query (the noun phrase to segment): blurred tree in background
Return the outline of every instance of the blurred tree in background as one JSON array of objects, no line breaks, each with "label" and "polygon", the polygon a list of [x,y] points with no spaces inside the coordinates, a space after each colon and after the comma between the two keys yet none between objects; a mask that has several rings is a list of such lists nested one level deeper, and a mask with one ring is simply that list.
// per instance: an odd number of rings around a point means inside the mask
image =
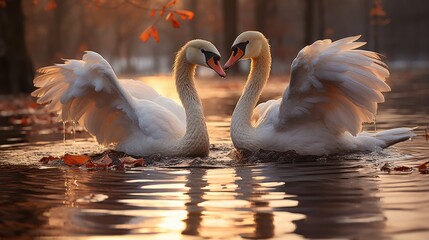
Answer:
[{"label": "blurred tree in background", "polygon": [[27,93],[32,90],[33,68],[31,60],[26,47],[25,39],[24,18],[22,10],[22,0],[7,0],[0,3],[2,5],[8,5],[0,8],[0,93],[17,93],[22,92]]},{"label": "blurred tree in background", "polygon": [[[210,40],[221,51],[223,63],[229,57],[231,44],[239,33],[248,30],[259,30],[269,38],[272,49],[273,62],[272,74],[288,74],[291,62],[302,47],[320,38],[336,39],[353,35],[362,35],[362,40],[368,42],[367,49],[376,50],[385,55],[392,69],[429,68],[429,46],[426,40],[429,36],[429,1],[421,0],[413,0],[412,4],[407,0],[304,0],[186,0],[176,1],[173,9],[183,9],[196,13],[189,22],[186,16],[176,15],[174,19],[166,13],[161,18],[162,24],[156,23],[163,6],[172,1],[135,0],[0,0],[0,5],[5,2],[7,7],[0,8],[0,78],[0,86],[3,92],[27,91],[31,87],[32,69],[30,61],[24,61],[26,54],[25,43],[35,68],[61,62],[61,58],[80,58],[84,50],[94,50],[105,56],[118,74],[147,74],[170,73],[175,53],[185,42],[195,38]],[[6,56],[19,66],[19,74],[10,74],[5,72],[6,66]],[[141,34],[155,23],[158,44],[152,31],[144,44],[141,40]],[[14,46],[7,47],[5,33],[10,30],[16,33],[20,39],[12,40]],[[173,20],[179,21],[180,29],[172,28],[176,24]],[[11,80],[9,76],[18,77],[19,80]]]}]

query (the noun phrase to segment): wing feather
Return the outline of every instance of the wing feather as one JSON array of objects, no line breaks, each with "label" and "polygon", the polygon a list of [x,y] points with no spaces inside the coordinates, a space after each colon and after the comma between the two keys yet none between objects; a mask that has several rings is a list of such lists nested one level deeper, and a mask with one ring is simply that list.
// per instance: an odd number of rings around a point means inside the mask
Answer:
[{"label": "wing feather", "polygon": [[285,92],[279,107],[279,115],[278,127],[284,128],[291,124],[296,124],[300,122],[323,122],[332,132],[339,133],[347,131],[355,135],[361,131],[362,123],[373,121],[377,108],[377,103],[385,102],[382,92],[390,91],[390,87],[385,82],[389,74],[386,64],[380,60],[380,56],[376,53],[369,51],[355,49],[364,46],[365,42],[356,42],[361,36],[354,36],[332,42],[328,40],[320,40],[302,49],[292,64],[291,80],[288,88]]},{"label": "wing feather", "polygon": [[[184,124],[179,122],[179,126],[171,127],[178,122],[176,114],[153,101],[161,96],[154,89],[144,83],[131,80],[119,80],[106,60],[97,53],[88,51],[84,55],[82,60],[67,60],[62,64],[42,68],[38,70],[42,74],[34,79],[34,85],[39,88],[33,92],[32,96],[38,97],[37,102],[43,104],[51,111],[58,113],[59,120],[66,121],[70,120],[78,122],[84,126],[91,134],[96,136],[98,142],[102,144],[119,143],[137,129],[151,129],[145,132],[148,137],[161,137],[176,136],[184,133]],[[171,108],[181,107],[177,104]]]}]

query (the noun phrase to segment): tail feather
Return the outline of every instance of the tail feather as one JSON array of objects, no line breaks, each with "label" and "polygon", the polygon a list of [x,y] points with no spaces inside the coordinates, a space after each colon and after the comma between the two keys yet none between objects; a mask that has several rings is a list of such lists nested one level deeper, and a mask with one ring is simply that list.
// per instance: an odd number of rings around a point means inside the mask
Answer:
[{"label": "tail feather", "polygon": [[413,128],[409,128],[403,127],[401,128],[397,128],[391,129],[376,133],[372,136],[375,138],[382,141],[384,143],[379,147],[381,147],[385,148],[400,142],[408,140],[416,136],[417,135],[413,132],[417,127]]}]

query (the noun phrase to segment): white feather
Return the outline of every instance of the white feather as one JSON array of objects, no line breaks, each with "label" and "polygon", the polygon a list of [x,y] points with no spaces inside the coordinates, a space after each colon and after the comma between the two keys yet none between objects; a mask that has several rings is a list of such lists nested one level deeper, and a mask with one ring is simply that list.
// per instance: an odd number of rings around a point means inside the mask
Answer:
[{"label": "white feather", "polygon": [[283,152],[293,150],[300,154],[317,155],[340,153],[355,151],[369,151],[386,147],[414,136],[413,129],[407,128],[394,129],[374,134],[362,133],[362,123],[373,121],[377,110],[377,104],[385,100],[382,92],[391,90],[385,82],[389,74],[386,64],[381,61],[377,53],[355,49],[364,45],[364,42],[356,42],[360,36],[349,37],[333,42],[329,40],[320,40],[302,49],[292,63],[290,82],[281,99],[268,101],[257,106],[253,112],[252,120],[255,124],[249,126],[246,119],[248,115],[248,109],[252,102],[256,102],[264,85],[259,83],[267,80],[271,62],[268,42],[262,34],[255,32],[244,32],[239,37],[241,42],[258,37],[261,44],[260,56],[254,57],[246,88],[235,109],[233,115],[231,129],[231,137],[234,145],[238,148],[254,151],[261,149]]},{"label": "white feather", "polygon": [[[141,82],[132,80],[119,80],[106,60],[94,52],[88,52],[83,56],[83,60],[66,60],[64,64],[60,64],[39,69],[42,74],[34,79],[34,85],[39,88],[31,94],[39,98],[37,103],[46,104],[48,109],[59,114],[59,120],[65,121],[72,120],[80,123],[95,137],[100,144],[118,144],[125,141],[146,141],[149,149],[151,140],[146,139],[157,139],[161,141],[178,139],[184,135],[186,118],[183,107],[171,100],[161,96],[151,87]],[[132,139],[135,135],[135,131],[141,131],[138,139]]]}]

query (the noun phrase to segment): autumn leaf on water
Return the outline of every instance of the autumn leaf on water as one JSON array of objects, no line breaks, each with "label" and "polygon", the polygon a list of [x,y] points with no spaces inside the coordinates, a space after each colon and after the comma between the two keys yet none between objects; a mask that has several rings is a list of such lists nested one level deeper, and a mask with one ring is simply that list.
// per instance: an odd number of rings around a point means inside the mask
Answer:
[{"label": "autumn leaf on water", "polygon": [[176,10],[175,12],[184,20],[189,19],[187,20],[192,20],[194,16],[194,12],[186,10]]},{"label": "autumn leaf on water", "polygon": [[404,166],[395,166],[390,163],[386,163],[379,169],[382,171],[386,172],[390,174],[396,175],[400,175],[409,174],[413,173],[414,169],[412,167]]},{"label": "autumn leaf on water", "polygon": [[426,162],[422,164],[417,167],[419,172],[423,174],[429,174],[429,161],[427,162]]},{"label": "autumn leaf on water", "polygon": [[113,161],[111,157],[109,156],[108,152],[105,152],[102,156],[102,157],[96,160],[92,160],[92,161],[86,164],[86,167],[91,169],[96,168],[106,168],[112,165]]},{"label": "autumn leaf on water", "polygon": [[144,158],[140,158],[136,159],[132,157],[128,156],[127,157],[123,157],[118,160],[120,160],[120,164],[118,168],[121,169],[127,168],[138,167],[144,166],[145,161]]},{"label": "autumn leaf on water", "polygon": [[66,164],[70,166],[78,165],[82,165],[84,164],[90,160],[90,157],[86,155],[77,155],[65,154],[63,158],[65,164]]},{"label": "autumn leaf on water", "polygon": [[405,172],[412,171],[412,168],[410,167],[404,166],[400,166],[398,167],[394,167],[393,170],[396,171]]},{"label": "autumn leaf on water", "polygon": [[43,163],[45,164],[48,164],[49,162],[54,161],[60,160],[60,158],[52,156],[47,156],[49,157],[43,157],[38,161]]}]

